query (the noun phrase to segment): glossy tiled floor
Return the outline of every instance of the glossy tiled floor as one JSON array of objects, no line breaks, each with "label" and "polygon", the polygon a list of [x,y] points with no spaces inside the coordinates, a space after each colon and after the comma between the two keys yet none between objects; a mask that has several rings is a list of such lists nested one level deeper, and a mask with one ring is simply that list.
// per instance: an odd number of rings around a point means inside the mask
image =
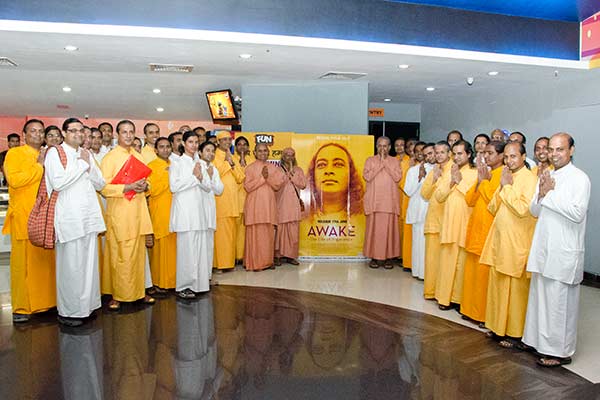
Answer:
[{"label": "glossy tiled floor", "polygon": [[[159,301],[153,308],[130,303],[119,313],[100,312],[84,329],[68,330],[59,327],[53,314],[40,315],[31,323],[16,327],[12,324],[10,307],[4,307],[0,313],[0,399],[169,399],[173,398],[260,399],[528,399],[600,399],[600,393],[600,373],[598,341],[600,290],[583,287],[578,351],[569,369],[543,369],[536,366],[532,355],[502,349],[453,311],[439,312],[435,303],[421,299],[422,284],[401,270],[371,270],[361,263],[302,263],[299,267],[285,266],[257,273],[238,270],[213,276],[219,283],[209,294],[196,301],[184,303],[172,297]],[[0,295],[5,303],[9,293]]]},{"label": "glossy tiled floor", "polygon": [[[478,330],[475,325],[462,319],[456,311],[440,311],[434,301],[425,301],[422,296],[423,283],[411,277],[409,273],[397,268],[390,270],[379,269],[375,270],[368,268],[362,263],[319,263],[303,262],[298,268],[285,264],[275,270],[269,270],[258,273],[248,272],[238,268],[234,271],[216,275],[217,282],[224,284],[255,286],[299,290],[348,297],[396,306],[440,317]],[[573,358],[573,363],[566,368],[595,383],[600,383],[600,299],[600,289],[582,286],[581,297],[577,352]]]},{"label": "glossy tiled floor", "polygon": [[429,315],[385,305],[347,298],[288,290],[221,285],[195,301],[183,302],[172,297],[159,301],[154,307],[128,304],[119,313],[101,312],[82,329],[71,330],[59,328],[52,314],[38,316],[31,323],[14,328],[10,322],[10,313],[3,312],[0,333],[3,341],[0,353],[0,391],[3,399],[289,399],[434,399],[439,400],[488,399],[556,399],[591,400],[600,395],[600,387],[564,369],[547,370],[536,367],[528,354],[505,351],[476,331]]}]

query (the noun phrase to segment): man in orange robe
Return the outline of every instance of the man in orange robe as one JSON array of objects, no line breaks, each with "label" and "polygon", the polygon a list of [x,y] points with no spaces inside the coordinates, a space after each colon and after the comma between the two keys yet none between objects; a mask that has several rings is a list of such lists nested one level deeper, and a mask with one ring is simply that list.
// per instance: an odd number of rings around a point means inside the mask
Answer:
[{"label": "man in orange robe", "polygon": [[286,259],[289,264],[296,265],[300,264],[297,260],[299,251],[299,223],[301,219],[301,208],[299,194],[306,186],[306,179],[302,170],[297,164],[294,150],[288,147],[283,150],[280,165],[285,175],[284,184],[276,194],[278,213],[278,221],[276,233],[275,252],[275,265],[281,265],[282,258]]},{"label": "man in orange robe", "polygon": [[439,203],[434,195],[435,191],[441,186],[449,184],[451,169],[453,163],[450,159],[450,145],[445,141],[440,141],[435,146],[436,166],[427,174],[421,190],[422,197],[429,202],[429,205],[425,222],[424,230],[425,236],[425,266],[424,289],[424,298],[431,299],[435,298],[436,281],[439,267],[441,222],[443,217],[443,204]]},{"label": "man in orange robe", "polygon": [[391,145],[389,138],[383,136],[377,139],[377,155],[370,157],[366,160],[363,172],[363,176],[367,184],[364,200],[364,210],[366,217],[366,227],[363,254],[372,259],[369,265],[372,269],[383,266],[387,269],[393,269],[393,262],[400,254],[400,236],[398,222],[400,211],[399,190],[398,185],[402,177],[402,171],[397,159],[389,156]]},{"label": "man in orange robe", "polygon": [[[274,259],[275,229],[277,222],[277,202],[274,193],[279,190],[284,183],[285,176],[280,167],[267,162],[269,151],[268,145],[259,142],[254,149],[256,160],[246,168],[246,174],[244,182],[244,187],[247,192],[244,213],[246,229],[245,255],[244,257],[246,270],[257,271],[273,267]],[[235,242],[229,244],[234,246]]]},{"label": "man in orange robe", "polygon": [[485,316],[489,271],[489,267],[479,263],[479,258],[494,217],[488,210],[489,202],[500,184],[503,162],[504,142],[494,141],[487,145],[484,151],[485,164],[478,159],[477,169],[478,173],[478,182],[467,193],[465,197],[467,202],[473,209],[467,228],[466,247],[466,255],[463,282],[463,291],[460,311],[463,316],[478,322],[485,322]]},{"label": "man in orange robe", "polygon": [[2,234],[11,234],[11,251],[10,264],[11,286],[11,298],[13,317],[13,323],[27,322],[32,314],[45,311],[56,306],[55,251],[33,246],[29,240],[27,225],[28,218],[35,202],[39,186],[44,173],[44,153],[39,153],[44,137],[44,126],[41,121],[33,119],[26,122],[23,131],[26,145],[12,148],[8,151],[4,165],[5,176],[8,182],[10,199]]}]

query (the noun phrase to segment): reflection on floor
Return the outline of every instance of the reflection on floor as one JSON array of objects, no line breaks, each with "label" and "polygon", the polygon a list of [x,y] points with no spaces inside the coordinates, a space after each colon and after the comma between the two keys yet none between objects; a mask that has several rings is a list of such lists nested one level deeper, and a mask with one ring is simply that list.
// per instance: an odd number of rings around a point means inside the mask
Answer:
[{"label": "reflection on floor", "polygon": [[288,290],[231,286],[219,286],[197,301],[183,302],[172,297],[158,301],[155,306],[125,305],[120,313],[101,312],[84,329],[70,330],[59,328],[53,315],[38,316],[31,324],[13,327],[10,321],[10,310],[6,309],[0,314],[0,390],[3,399],[168,399],[172,398],[201,399],[453,399],[594,399],[600,396],[600,387],[563,368],[549,370],[537,368],[528,354],[504,351],[478,331],[426,314],[354,299]]},{"label": "reflection on floor", "polygon": [[[239,268],[234,271],[215,275],[220,284],[268,287],[306,291],[355,298],[404,308],[433,315],[476,329],[476,325],[463,320],[456,311],[439,311],[436,301],[424,301],[423,296],[423,283],[411,277],[410,272],[405,272],[398,268],[391,270],[378,269],[374,270],[367,267],[365,263],[350,263],[346,262],[330,263],[303,263],[296,268],[286,264],[274,270],[263,271],[259,273],[247,272]],[[566,368],[595,383],[600,383],[600,342],[598,333],[600,329],[600,289],[581,286],[581,291],[577,350],[572,363]]]}]

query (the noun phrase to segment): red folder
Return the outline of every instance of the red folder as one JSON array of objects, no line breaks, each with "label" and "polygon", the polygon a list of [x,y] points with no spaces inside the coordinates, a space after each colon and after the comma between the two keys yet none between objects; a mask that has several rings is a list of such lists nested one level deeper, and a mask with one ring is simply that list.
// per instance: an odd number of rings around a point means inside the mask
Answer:
[{"label": "red folder", "polygon": [[[141,161],[132,155],[131,155],[124,164],[111,182],[113,184],[130,184],[142,179],[146,178],[151,174],[152,170]],[[134,198],[136,192],[132,190],[125,193],[125,198],[130,201]]]}]

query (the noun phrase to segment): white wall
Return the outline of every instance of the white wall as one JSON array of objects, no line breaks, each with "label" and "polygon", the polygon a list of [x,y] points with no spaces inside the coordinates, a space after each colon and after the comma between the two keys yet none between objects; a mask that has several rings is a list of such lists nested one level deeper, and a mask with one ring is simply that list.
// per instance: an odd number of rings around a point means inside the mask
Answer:
[{"label": "white wall", "polygon": [[384,108],[384,117],[369,117],[369,121],[384,121],[407,122],[421,122],[421,104],[399,103],[391,103],[385,102],[383,103],[369,103],[369,108]]},{"label": "white wall", "polygon": [[243,131],[291,131],[299,133],[368,134],[368,82],[302,82],[300,83],[263,84],[248,84],[242,86],[243,107],[242,120]]},{"label": "white wall", "polygon": [[574,137],[576,149],[574,160],[576,165],[588,174],[592,183],[592,195],[588,211],[586,242],[586,271],[600,274],[600,249],[596,227],[600,226],[600,166],[598,149],[600,149],[600,69],[588,73],[585,79],[569,80],[558,79],[543,87],[530,87],[508,93],[495,93],[493,97],[489,95],[472,98],[455,99],[452,103],[429,103],[422,106],[421,126],[422,138],[431,141],[445,139],[446,133],[452,129],[459,129],[470,141],[480,132],[490,133],[496,127],[512,131],[519,130],[527,136],[528,152],[533,159],[532,147],[536,138],[540,136],[550,136],[555,133],[563,131],[570,133]]}]

